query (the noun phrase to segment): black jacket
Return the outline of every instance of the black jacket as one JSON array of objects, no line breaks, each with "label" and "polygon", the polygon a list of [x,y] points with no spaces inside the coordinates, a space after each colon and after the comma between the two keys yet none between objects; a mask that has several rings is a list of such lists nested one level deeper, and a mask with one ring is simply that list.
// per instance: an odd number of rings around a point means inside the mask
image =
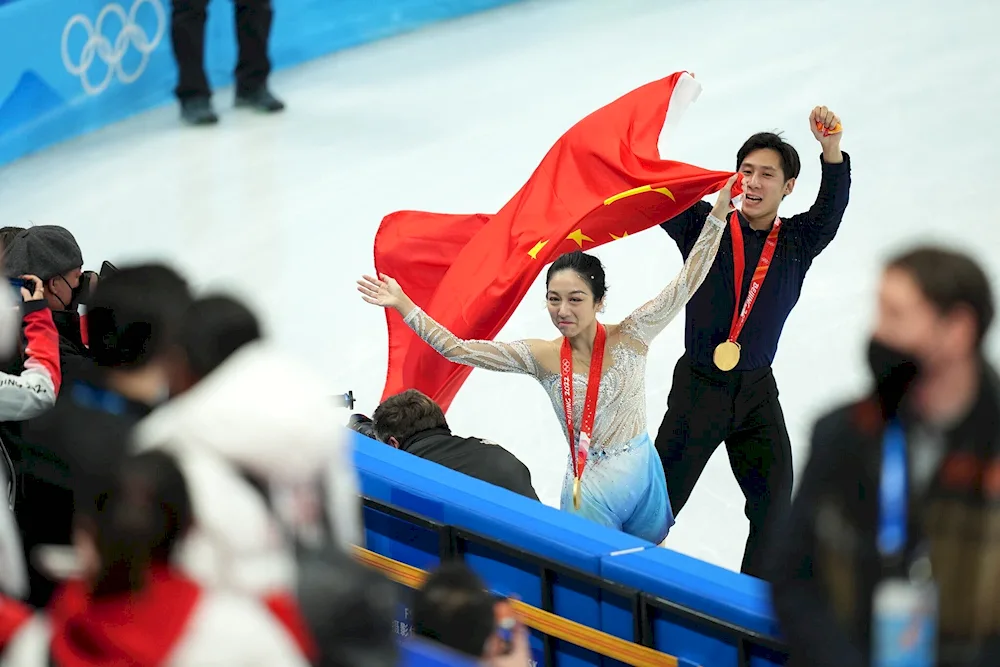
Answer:
[{"label": "black jacket", "polygon": [[[87,347],[83,344],[79,313],[67,311],[51,311],[59,337],[59,348],[61,389],[56,405],[63,401],[62,397],[65,393],[65,387],[72,385],[74,380],[83,377],[93,377],[95,371]],[[35,456],[30,442],[25,441],[24,430],[29,422],[1,422],[0,427],[0,438],[7,453],[13,460],[17,478],[27,469],[44,478],[65,477],[65,473],[58,461],[52,462],[44,452],[39,459]],[[22,355],[18,355],[4,363],[2,370],[8,373],[18,375],[24,371],[24,359]],[[22,347],[26,342],[22,339]]]},{"label": "black jacket", "polygon": [[[772,541],[772,579],[775,611],[793,652],[789,665],[813,667],[864,667],[870,664],[872,597],[886,570],[877,548],[882,441],[885,424],[875,398],[840,408],[819,419],[814,428],[811,454],[786,523]],[[991,368],[983,367],[978,398],[963,421],[936,437],[921,437],[913,419],[902,418],[906,431],[911,477],[907,555],[927,545],[940,598],[938,666],[945,667],[982,667],[1000,664],[1000,534],[995,528],[1000,525],[1000,380]],[[913,483],[916,460],[930,450],[941,456],[928,468],[924,483]]]},{"label": "black jacket", "polygon": [[71,545],[74,510],[92,510],[95,492],[106,487],[109,476],[114,475],[126,454],[130,435],[134,426],[152,410],[150,406],[128,399],[104,387],[99,369],[82,370],[83,377],[64,381],[55,407],[46,414],[21,424],[21,439],[17,447],[15,465],[18,470],[19,489],[15,512],[28,564],[30,594],[28,602],[35,607],[45,606],[55,587],[31,560],[32,549],[39,544]]},{"label": "black jacket", "polygon": [[424,459],[538,501],[537,496],[532,486],[530,472],[515,456],[499,445],[475,437],[465,438],[453,435],[447,428],[425,430],[413,435],[400,445],[400,449]]},{"label": "black jacket", "polygon": [[64,385],[88,373],[91,365],[89,350],[82,340],[81,319],[79,312],[52,310],[53,317],[59,336],[60,359],[62,380]]}]

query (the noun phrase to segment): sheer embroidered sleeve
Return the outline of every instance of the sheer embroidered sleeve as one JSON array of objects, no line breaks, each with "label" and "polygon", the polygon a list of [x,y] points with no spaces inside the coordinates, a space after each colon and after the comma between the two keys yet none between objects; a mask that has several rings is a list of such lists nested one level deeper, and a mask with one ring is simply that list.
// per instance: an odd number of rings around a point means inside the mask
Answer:
[{"label": "sheer embroidered sleeve", "polygon": [[633,312],[622,322],[621,329],[623,333],[648,346],[653,339],[680,313],[691,297],[703,283],[715,259],[726,225],[725,221],[718,219],[710,213],[680,272],[656,297]]},{"label": "sheer embroidered sleeve", "polygon": [[448,360],[460,364],[493,371],[527,374],[538,377],[538,368],[527,341],[516,341],[512,343],[503,343],[486,340],[464,340],[457,337],[433,319],[418,307],[414,307],[404,319],[405,323],[423,340]]}]

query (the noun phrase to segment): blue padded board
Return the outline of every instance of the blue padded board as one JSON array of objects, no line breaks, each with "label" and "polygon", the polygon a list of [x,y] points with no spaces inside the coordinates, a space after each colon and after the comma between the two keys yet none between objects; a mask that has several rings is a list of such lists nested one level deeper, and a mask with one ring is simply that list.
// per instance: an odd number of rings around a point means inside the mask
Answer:
[{"label": "blue padded board", "polygon": [[[470,530],[554,562],[599,577],[601,557],[624,550],[652,548],[652,544],[611,529],[605,528],[513,493],[418,458],[351,432],[363,494],[414,512],[433,520]],[[491,546],[472,543],[466,545],[465,559],[484,579],[490,587],[500,594],[517,594],[525,603],[542,607],[540,570],[528,559],[502,552]],[[567,573],[555,574],[553,586],[553,612],[595,629],[605,629],[631,641],[633,624],[618,618],[613,630],[604,625],[600,587]],[[418,566],[414,559],[427,563],[436,544],[435,538],[421,537],[417,546],[399,537],[391,524],[397,519],[382,519],[382,527],[375,529],[370,521],[372,510],[365,511],[369,549]],[[561,666],[611,664],[596,654],[556,640],[555,647]],[[541,642],[536,635],[532,643],[536,659],[541,660]]]},{"label": "blue padded board", "polygon": [[[769,586],[761,580],[724,569],[667,549],[651,549],[645,551],[604,558],[602,564],[602,576],[751,631],[774,637],[780,636],[771,606]],[[661,612],[653,612],[655,648],[700,665],[724,666],[737,664],[737,650],[735,640],[722,634],[713,635],[706,628]],[[780,664],[784,658],[762,650],[753,664]]]},{"label": "blue padded board", "polygon": [[476,667],[476,662],[444,647],[421,639],[413,639],[400,642],[400,656],[399,667]]}]

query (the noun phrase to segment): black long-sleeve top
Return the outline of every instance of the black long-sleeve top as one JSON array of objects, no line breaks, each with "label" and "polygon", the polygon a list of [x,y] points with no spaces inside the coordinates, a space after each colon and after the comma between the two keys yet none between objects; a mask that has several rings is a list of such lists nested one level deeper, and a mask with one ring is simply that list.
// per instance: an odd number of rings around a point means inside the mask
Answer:
[{"label": "black long-sleeve top", "polygon": [[[739,363],[734,370],[741,371],[767,368],[773,363],[783,325],[799,297],[806,274],[813,260],[832,240],[837,232],[848,204],[851,178],[849,156],[845,151],[843,163],[829,164],[821,159],[822,177],[817,198],[810,210],[782,220],[774,257],[754,306],[737,341],[742,349]],[[728,225],[715,261],[705,281],[686,306],[686,353],[697,365],[712,366],[715,347],[728,338],[734,310],[734,274],[732,238]],[[701,201],[660,226],[677,242],[683,258],[687,258],[712,207],[709,203]],[[740,220],[744,241],[745,264],[740,300],[741,307],[749,290],[754,270],[760,258],[769,230],[753,230],[741,215]]]}]

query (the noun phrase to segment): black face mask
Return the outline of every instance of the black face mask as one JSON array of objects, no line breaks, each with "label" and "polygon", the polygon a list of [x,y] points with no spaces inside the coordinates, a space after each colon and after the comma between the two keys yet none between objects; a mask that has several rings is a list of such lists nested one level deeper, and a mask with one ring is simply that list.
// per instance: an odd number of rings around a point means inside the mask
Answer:
[{"label": "black face mask", "polygon": [[868,360],[876,385],[876,392],[886,418],[890,419],[895,417],[910,385],[920,374],[920,364],[918,360],[904,352],[873,339],[869,342]]},{"label": "black face mask", "polygon": [[[78,284],[76,288],[71,287],[71,299],[69,303],[64,302],[60,299],[66,311],[77,312],[81,304],[85,302],[85,298],[90,282],[90,272],[84,272],[81,276]],[[64,276],[59,276],[68,287],[69,285]]]}]

